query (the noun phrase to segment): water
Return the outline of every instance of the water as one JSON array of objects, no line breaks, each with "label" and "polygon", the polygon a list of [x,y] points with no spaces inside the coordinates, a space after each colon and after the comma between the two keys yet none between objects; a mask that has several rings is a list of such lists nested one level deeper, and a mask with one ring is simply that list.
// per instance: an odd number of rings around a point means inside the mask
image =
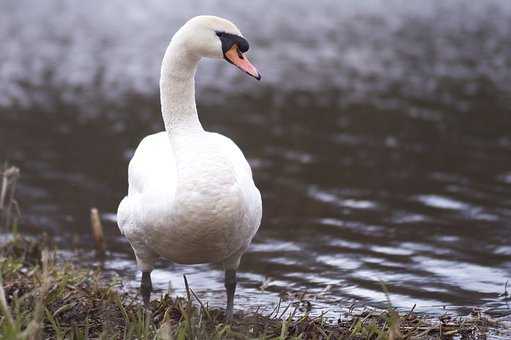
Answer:
[{"label": "water", "polygon": [[[241,266],[238,308],[253,309],[307,292],[315,309],[337,312],[355,305],[383,306],[385,299],[380,282],[384,282],[395,305],[434,314],[443,312],[443,306],[459,311],[479,306],[498,315],[510,313],[509,300],[502,296],[506,281],[511,280],[511,111],[511,44],[511,6],[505,0],[471,3],[460,1],[365,1],[355,5],[352,1],[280,2],[260,1],[250,6],[213,0],[192,5],[155,0],[140,5],[134,1],[94,1],[77,4],[57,0],[4,2],[0,3],[0,160],[8,160],[23,169],[17,195],[24,214],[23,230],[29,234],[50,233],[69,257],[93,265],[88,209],[98,206],[105,222],[109,253],[104,265],[109,273],[119,273],[128,287],[137,287],[139,279],[130,247],[118,232],[114,220],[116,206],[127,189],[127,163],[141,137],[162,129],[157,85],[161,57],[171,35],[188,17],[201,13],[219,14],[237,22],[251,44],[250,58],[264,76],[260,84],[221,61],[204,61],[198,73],[198,101],[201,120],[208,130],[221,132],[235,140],[250,160],[256,181],[263,194],[264,214],[262,226]],[[222,269],[217,265],[177,266],[162,261],[152,277],[160,293],[171,285],[180,294],[183,288],[182,274],[186,272],[193,288],[213,305],[224,304]]]}]

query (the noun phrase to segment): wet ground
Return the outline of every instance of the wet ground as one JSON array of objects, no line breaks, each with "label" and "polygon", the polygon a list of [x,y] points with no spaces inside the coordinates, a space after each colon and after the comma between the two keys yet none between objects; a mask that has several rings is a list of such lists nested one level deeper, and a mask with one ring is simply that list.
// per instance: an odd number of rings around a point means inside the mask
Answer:
[{"label": "wet ground", "polygon": [[[162,129],[158,92],[159,64],[170,35],[190,16],[206,13],[224,16],[236,22],[252,45],[249,55],[264,77],[259,83],[220,61],[204,61],[198,73],[198,110],[204,126],[233,138],[248,156],[264,201],[263,224],[240,269],[239,308],[252,308],[277,302],[280,295],[298,291],[319,295],[314,305],[336,311],[354,304],[380,306],[385,299],[380,282],[388,286],[393,304],[431,313],[442,313],[442,307],[461,309],[480,306],[497,314],[510,312],[509,302],[504,295],[506,281],[511,280],[511,44],[511,6],[505,0],[473,3],[466,1],[366,1],[356,5],[349,1],[331,1],[277,3],[264,0],[250,6],[203,0],[193,5],[154,0],[141,5],[133,1],[88,2],[80,5],[59,1],[22,1],[0,3],[0,161],[7,160],[23,169],[18,191],[27,233],[47,232],[75,257],[74,248],[87,252],[93,248],[89,224],[89,208],[98,206],[105,222],[109,253],[104,267],[121,275],[130,286],[136,286],[138,278],[130,248],[118,232],[114,221],[116,206],[127,190],[127,163],[141,137]],[[158,290],[167,289],[169,280],[178,291],[183,287],[181,275],[187,273],[192,286],[212,304],[222,304],[224,299],[221,267],[206,265],[183,267],[163,262],[152,278]]]}]

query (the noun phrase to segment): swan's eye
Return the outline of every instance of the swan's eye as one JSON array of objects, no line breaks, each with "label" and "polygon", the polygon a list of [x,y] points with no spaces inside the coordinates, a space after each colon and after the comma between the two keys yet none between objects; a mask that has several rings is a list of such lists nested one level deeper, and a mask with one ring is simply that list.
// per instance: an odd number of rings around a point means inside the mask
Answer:
[{"label": "swan's eye", "polygon": [[246,39],[238,35],[224,32],[222,31],[216,31],[216,35],[221,39],[223,53],[226,53],[232,46],[236,44],[241,52],[244,53],[248,51],[249,47],[249,45]]}]

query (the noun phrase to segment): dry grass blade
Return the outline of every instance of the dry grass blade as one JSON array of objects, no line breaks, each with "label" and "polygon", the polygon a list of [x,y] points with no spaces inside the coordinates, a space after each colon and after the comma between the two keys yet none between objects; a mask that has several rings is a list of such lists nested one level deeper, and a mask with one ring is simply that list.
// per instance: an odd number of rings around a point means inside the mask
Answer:
[{"label": "dry grass blade", "polygon": [[9,325],[10,327],[14,327],[14,320],[10,311],[6,298],[5,291],[3,287],[3,281],[1,273],[0,274],[0,308],[1,306],[2,315],[4,315],[6,321]]},{"label": "dry grass blade", "polygon": [[90,216],[91,226],[93,237],[95,241],[97,256],[104,256],[106,248],[103,230],[103,226],[101,222],[100,216],[97,208],[92,208],[90,212]]},{"label": "dry grass blade", "polygon": [[20,174],[19,168],[5,164],[2,171],[2,178],[0,190],[0,225],[4,228],[16,228],[17,222],[21,215],[18,203],[15,199],[16,184]]}]

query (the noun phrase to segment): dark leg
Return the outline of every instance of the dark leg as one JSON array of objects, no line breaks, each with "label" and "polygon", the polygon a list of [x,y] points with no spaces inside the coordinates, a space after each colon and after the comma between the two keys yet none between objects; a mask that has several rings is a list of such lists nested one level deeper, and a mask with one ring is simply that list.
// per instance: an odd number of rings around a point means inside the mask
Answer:
[{"label": "dark leg", "polygon": [[225,285],[227,296],[226,319],[229,323],[232,319],[233,315],[233,307],[234,297],[236,286],[237,281],[236,278],[236,270],[231,269],[227,269],[225,272]]},{"label": "dark leg", "polygon": [[148,308],[149,306],[150,297],[152,289],[152,284],[150,275],[150,271],[143,271],[141,281],[140,290],[143,300],[145,307]]}]

